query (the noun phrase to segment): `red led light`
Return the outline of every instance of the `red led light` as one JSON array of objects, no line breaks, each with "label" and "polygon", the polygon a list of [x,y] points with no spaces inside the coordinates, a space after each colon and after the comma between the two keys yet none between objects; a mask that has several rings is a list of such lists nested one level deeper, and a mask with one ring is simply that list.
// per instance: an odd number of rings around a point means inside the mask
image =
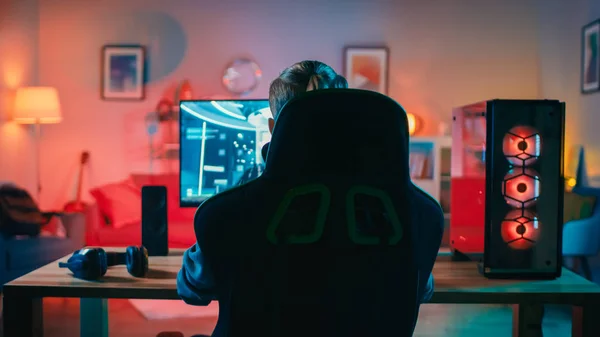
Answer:
[{"label": "red led light", "polygon": [[506,215],[501,225],[501,234],[502,238],[511,248],[521,250],[529,249],[535,244],[539,237],[541,229],[541,224],[533,212],[526,210],[513,210]]},{"label": "red led light", "polygon": [[525,208],[530,207],[535,204],[540,194],[540,182],[538,173],[531,169],[524,169],[518,168],[515,170],[511,170],[504,178],[502,189],[502,193],[507,203],[511,206],[517,208]]},{"label": "red led light", "polygon": [[513,166],[506,175],[502,183],[502,194],[508,205],[515,208],[507,214],[501,224],[501,237],[512,249],[523,250],[531,248],[537,240],[540,234],[540,224],[534,212],[528,209],[535,205],[540,195],[540,178],[538,173],[534,170],[526,167],[536,162],[540,156],[541,150],[541,139],[538,133],[534,128],[527,126],[515,126],[504,137],[502,147],[505,156],[509,163]]},{"label": "red led light", "polygon": [[505,136],[503,140],[503,152],[507,159],[512,165],[519,166],[528,166],[536,162],[541,152],[541,139],[538,133],[534,128],[526,126],[515,126]]}]

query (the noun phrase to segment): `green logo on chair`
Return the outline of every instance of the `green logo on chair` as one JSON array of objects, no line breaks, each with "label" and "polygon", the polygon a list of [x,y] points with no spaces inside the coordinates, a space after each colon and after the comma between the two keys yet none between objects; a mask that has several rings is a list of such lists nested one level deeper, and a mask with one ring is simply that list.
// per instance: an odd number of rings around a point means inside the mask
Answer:
[{"label": "green logo on chair", "polygon": [[[327,186],[320,184],[310,184],[293,188],[285,194],[276,211],[267,229],[267,238],[271,243],[276,244],[280,243],[276,233],[294,200],[299,197],[314,194],[319,195],[319,200],[316,219],[311,232],[304,235],[296,235],[290,234],[285,237],[285,242],[291,244],[309,244],[314,243],[320,240],[323,234],[328,213],[329,213],[331,202],[331,193]],[[356,197],[362,195],[372,197],[378,200],[382,203],[388,219],[391,224],[393,232],[388,239],[387,245],[395,245],[399,243],[403,236],[403,229],[391,199],[385,191],[368,186],[358,185],[350,188],[346,194],[344,203],[346,216],[348,235],[351,241],[359,245],[378,245],[382,243],[380,236],[365,235],[360,233],[356,216]]]}]

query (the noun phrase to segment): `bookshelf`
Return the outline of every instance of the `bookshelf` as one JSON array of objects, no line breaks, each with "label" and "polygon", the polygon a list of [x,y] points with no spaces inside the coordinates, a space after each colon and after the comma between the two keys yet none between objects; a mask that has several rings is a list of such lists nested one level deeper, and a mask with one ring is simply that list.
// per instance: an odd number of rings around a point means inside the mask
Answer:
[{"label": "bookshelf", "polygon": [[451,156],[451,150],[452,140],[450,136],[444,137],[411,137],[410,142],[410,153],[409,162],[411,178],[413,183],[439,201],[445,215],[446,223],[449,224],[450,214],[450,178]]}]

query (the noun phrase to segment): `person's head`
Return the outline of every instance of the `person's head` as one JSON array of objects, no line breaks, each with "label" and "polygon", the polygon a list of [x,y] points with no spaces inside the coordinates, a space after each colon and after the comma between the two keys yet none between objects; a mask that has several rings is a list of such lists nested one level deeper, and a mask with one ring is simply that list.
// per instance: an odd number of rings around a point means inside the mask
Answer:
[{"label": "person's head", "polygon": [[342,76],[337,74],[330,66],[318,61],[310,61],[306,60],[295,64],[287,68],[271,83],[269,91],[269,105],[274,119],[269,119],[269,128],[272,132],[274,126],[274,122],[283,106],[292,99],[305,92],[314,90],[332,88],[348,88],[347,80]]}]

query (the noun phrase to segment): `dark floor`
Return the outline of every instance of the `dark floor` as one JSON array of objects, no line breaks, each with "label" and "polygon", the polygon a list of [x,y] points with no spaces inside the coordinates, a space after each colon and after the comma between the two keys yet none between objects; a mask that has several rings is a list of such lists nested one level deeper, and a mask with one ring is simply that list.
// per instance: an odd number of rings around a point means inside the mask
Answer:
[{"label": "dark floor", "polygon": [[[454,305],[446,305],[431,304],[422,306],[420,317],[414,337],[511,337],[512,310],[510,306]],[[158,332],[177,330],[183,332],[186,337],[195,334],[211,332],[216,322],[216,318],[204,319],[146,320],[131,306],[127,300],[109,300],[110,337],[154,337]],[[44,324],[46,337],[79,337],[79,303],[77,299],[54,299],[44,299]],[[546,310],[544,322],[544,337],[566,337],[571,336],[570,330],[571,326],[569,312],[565,308],[551,307]]]}]

